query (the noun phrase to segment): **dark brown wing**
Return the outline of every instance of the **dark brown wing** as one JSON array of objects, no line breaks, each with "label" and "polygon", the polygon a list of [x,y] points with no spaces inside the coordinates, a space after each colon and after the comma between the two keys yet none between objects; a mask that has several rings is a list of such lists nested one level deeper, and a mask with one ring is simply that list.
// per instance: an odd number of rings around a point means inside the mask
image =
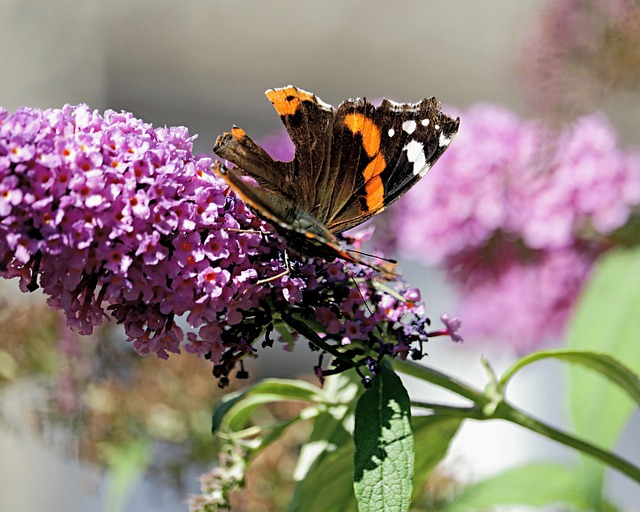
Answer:
[{"label": "dark brown wing", "polygon": [[355,263],[366,265],[387,275],[393,275],[394,263],[390,261],[382,265],[377,265],[355,253],[348,252],[335,237],[314,217],[302,211],[297,211],[295,205],[277,195],[266,193],[262,187],[250,185],[242,179],[242,175],[236,169],[230,169],[217,162],[212,169],[227,183],[244,202],[262,218],[271,223],[295,250],[301,253],[330,260],[338,258]]},{"label": "dark brown wing", "polygon": [[319,191],[323,190],[328,179],[331,128],[335,117],[335,111],[332,106],[325,103],[315,95],[293,86],[267,90],[265,94],[279,115],[295,147],[295,154],[292,164],[289,179],[295,188],[296,200],[300,207],[317,216],[319,204]]},{"label": "dark brown wing", "polygon": [[246,175],[254,178],[265,192],[276,193],[289,197],[293,195],[292,187],[288,183],[288,178],[291,173],[291,163],[275,161],[241,129],[234,126],[231,132],[226,132],[217,138],[213,151],[238,167],[241,171],[236,170],[231,174]]},{"label": "dark brown wing", "polygon": [[376,108],[364,100],[346,101],[338,108],[333,129],[330,174],[337,180],[327,188],[331,196],[331,208],[320,217],[332,233],[339,233],[356,226],[382,210],[400,197],[420,180],[447,148],[457,132],[459,121],[441,112],[439,102],[432,97],[415,104],[400,104],[385,100]]},{"label": "dark brown wing", "polygon": [[295,202],[299,208],[317,216],[319,201],[318,191],[323,190],[328,179],[331,130],[336,111],[313,94],[291,86],[266,90],[266,95],[278,113],[289,134],[295,147],[295,156],[291,162],[276,162],[240,129],[235,127],[232,132],[223,134],[216,142],[213,152],[233,163],[241,169],[243,174],[251,176],[265,189]]}]

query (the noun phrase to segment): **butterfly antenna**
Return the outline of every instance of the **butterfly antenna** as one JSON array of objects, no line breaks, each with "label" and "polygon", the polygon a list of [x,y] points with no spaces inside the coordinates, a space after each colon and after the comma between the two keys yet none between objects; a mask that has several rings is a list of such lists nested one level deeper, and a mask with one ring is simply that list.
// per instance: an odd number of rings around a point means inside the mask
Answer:
[{"label": "butterfly antenna", "polygon": [[[361,292],[357,283],[353,275],[346,269],[345,270],[349,276],[353,283],[358,293],[362,299],[365,306],[371,316],[372,317],[373,317],[373,313],[364,297]],[[376,327],[380,335],[383,336],[383,332],[379,325],[376,322]]]},{"label": "butterfly antenna", "polygon": [[347,249],[347,252],[355,253],[361,255],[374,259],[376,259],[384,261],[391,264],[395,265],[398,263],[396,259],[387,258],[360,251],[353,249]]}]

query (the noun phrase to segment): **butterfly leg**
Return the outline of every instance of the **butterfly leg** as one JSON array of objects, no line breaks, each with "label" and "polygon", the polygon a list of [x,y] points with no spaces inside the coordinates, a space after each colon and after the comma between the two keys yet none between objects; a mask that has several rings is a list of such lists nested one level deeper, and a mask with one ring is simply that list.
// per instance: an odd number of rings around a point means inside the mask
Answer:
[{"label": "butterfly leg", "polygon": [[247,229],[233,228],[226,228],[226,231],[231,232],[241,233],[254,234],[265,235],[264,231],[258,230]]},{"label": "butterfly leg", "polygon": [[256,286],[264,284],[278,279],[287,275],[291,272],[291,268],[287,251],[285,249],[284,253],[285,261],[285,270],[273,276],[259,280],[255,283],[243,291],[242,295],[244,295],[254,288]]},{"label": "butterfly leg", "polygon": [[259,280],[253,286],[264,284],[268,282],[276,280],[287,275],[291,272],[291,268],[289,260],[288,253],[285,248],[284,254],[285,260],[285,270],[271,277]]}]

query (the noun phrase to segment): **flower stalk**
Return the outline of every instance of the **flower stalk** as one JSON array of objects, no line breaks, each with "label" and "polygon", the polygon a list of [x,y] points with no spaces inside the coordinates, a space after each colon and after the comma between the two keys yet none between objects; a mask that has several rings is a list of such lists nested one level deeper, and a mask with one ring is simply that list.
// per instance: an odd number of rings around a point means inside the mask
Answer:
[{"label": "flower stalk", "polygon": [[[495,394],[489,396],[456,378],[434,369],[406,361],[395,361],[394,366],[397,371],[418,378],[459,395],[472,401],[472,406],[460,407],[416,401],[412,401],[412,406],[419,408],[432,410],[439,414],[478,420],[482,421],[499,419],[513,423],[582,452],[619,471],[640,484],[640,468],[621,457],[609,451],[605,450],[545,423],[508,403],[503,397],[496,401]],[[493,403],[496,407],[486,407]]]}]

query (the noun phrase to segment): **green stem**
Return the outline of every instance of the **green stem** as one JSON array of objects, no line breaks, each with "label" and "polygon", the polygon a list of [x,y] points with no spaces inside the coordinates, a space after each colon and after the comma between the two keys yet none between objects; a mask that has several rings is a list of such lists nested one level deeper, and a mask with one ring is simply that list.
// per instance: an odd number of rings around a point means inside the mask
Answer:
[{"label": "green stem", "polygon": [[407,375],[410,375],[451,391],[470,400],[479,406],[483,406],[490,402],[490,399],[481,392],[475,389],[463,381],[457,379],[432,368],[420,365],[412,362],[395,359],[393,365],[395,369]]},{"label": "green stem", "polygon": [[[415,377],[451,391],[474,402],[474,407],[443,407],[442,405],[413,402],[413,406],[428,408],[439,411],[438,413],[449,414],[479,420],[501,419],[518,425],[587,454],[607,465],[623,473],[640,484],[640,469],[621,457],[546,424],[530,416],[526,413],[508,404],[502,397],[492,398],[463,382],[431,368],[404,361],[395,360],[393,365],[398,371]],[[494,407],[486,407],[489,403]]]},{"label": "green stem", "polygon": [[436,412],[439,416],[448,416],[472,419],[484,419],[480,417],[482,413],[475,407],[461,407],[429,402],[416,401],[412,400],[411,405],[412,407],[425,409]]},{"label": "green stem", "polygon": [[502,419],[521,426],[527,429],[545,436],[567,446],[574,448],[595,458],[611,467],[616,469],[640,484],[640,468],[635,466],[625,459],[612,453],[557,429],[530,416],[526,413],[503,401],[498,406],[494,414],[489,419]]},{"label": "green stem", "polygon": [[297,319],[290,314],[282,313],[281,316],[284,322],[304,336],[318,348],[330,354],[337,359],[343,361],[348,365],[353,367],[354,366],[352,358],[347,357],[330,345],[322,340],[305,322]]}]

